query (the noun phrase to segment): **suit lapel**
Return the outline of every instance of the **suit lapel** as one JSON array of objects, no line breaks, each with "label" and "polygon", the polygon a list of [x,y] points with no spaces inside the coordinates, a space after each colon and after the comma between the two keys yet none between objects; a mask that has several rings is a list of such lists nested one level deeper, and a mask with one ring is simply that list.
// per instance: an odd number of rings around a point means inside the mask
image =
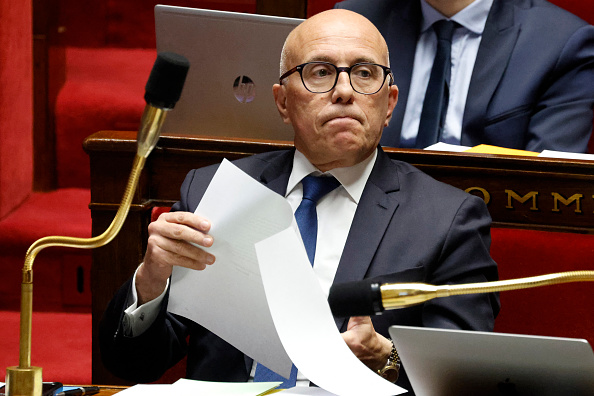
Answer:
[{"label": "suit lapel", "polygon": [[514,10],[512,2],[505,0],[495,0],[487,20],[472,75],[464,113],[461,144],[472,146],[477,145],[482,138],[488,106],[506,69],[520,32],[520,24],[514,25]]},{"label": "suit lapel", "polygon": [[272,160],[266,167],[264,167],[260,175],[256,177],[260,182],[268,187],[268,188],[282,196],[285,196],[288,182],[292,169],[294,153],[294,150],[289,150]]},{"label": "suit lapel", "polygon": [[396,2],[386,25],[379,27],[390,48],[390,65],[394,75],[395,83],[399,89],[399,99],[388,128],[382,137],[381,144],[385,146],[399,147],[402,123],[408,98],[416,48],[420,28],[421,12],[418,0]]},{"label": "suit lapel", "polygon": [[[397,169],[385,153],[381,150],[364,190],[355,215],[341,258],[335,278],[333,283],[339,283],[360,280],[364,278],[388,226],[398,206],[397,193],[399,189],[399,183]],[[344,324],[345,318],[335,318],[338,329]]]}]

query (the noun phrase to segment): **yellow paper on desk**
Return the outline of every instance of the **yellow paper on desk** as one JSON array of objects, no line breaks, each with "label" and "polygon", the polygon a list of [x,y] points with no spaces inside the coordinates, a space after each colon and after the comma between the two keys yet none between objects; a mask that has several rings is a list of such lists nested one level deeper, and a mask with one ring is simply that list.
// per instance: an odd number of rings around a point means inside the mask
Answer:
[{"label": "yellow paper on desk", "polygon": [[532,156],[538,156],[540,153],[523,150],[513,149],[496,146],[481,144],[464,151],[465,152],[475,153],[492,154],[509,155]]}]

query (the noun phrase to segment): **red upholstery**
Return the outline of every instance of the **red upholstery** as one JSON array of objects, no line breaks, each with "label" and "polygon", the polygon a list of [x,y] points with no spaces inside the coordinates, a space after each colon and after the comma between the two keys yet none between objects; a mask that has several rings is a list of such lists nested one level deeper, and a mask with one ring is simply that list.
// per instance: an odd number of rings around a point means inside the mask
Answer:
[{"label": "red upholstery", "polygon": [[[0,2],[0,13],[3,17],[0,26],[0,97],[0,158],[0,278],[4,281],[0,291],[0,309],[18,309],[20,302],[20,291],[21,271],[27,249],[36,240],[43,236],[56,235],[91,236],[91,221],[88,206],[90,195],[88,190],[59,190],[46,194],[32,192],[33,166],[33,117],[32,110],[33,100],[32,17],[30,0],[15,2]],[[60,310],[64,309],[63,300],[63,284],[68,277],[64,277],[69,262],[90,264],[90,253],[71,252],[53,248],[51,253],[40,252],[34,266],[35,289],[34,308]]]},{"label": "red upholstery", "polygon": [[[499,332],[581,338],[586,338],[594,346],[594,312],[591,307],[594,296],[594,282],[584,282],[549,286],[501,293],[502,309],[496,321],[495,330]],[[594,235],[526,230],[495,228],[492,231],[492,240],[491,255],[498,264],[501,279],[512,279],[567,271],[586,270],[594,270]]]},{"label": "red upholstery", "polygon": [[0,176],[0,220],[27,198],[31,191],[32,181],[32,67],[31,0],[24,0],[15,3],[11,2],[0,2],[0,14],[2,18],[0,25],[0,109]]},{"label": "red upholstery", "polygon": [[[0,310],[15,310],[19,308],[21,272],[27,250],[31,244],[38,239],[46,236],[61,235],[87,238],[91,236],[91,219],[88,204],[90,200],[90,193],[88,189],[63,189],[45,193],[35,193],[17,209],[12,212],[0,222],[0,274],[4,281],[0,293]],[[80,301],[64,301],[63,291],[71,287],[75,290],[75,285],[64,285],[66,272],[70,265],[81,265],[90,270],[90,251],[84,250],[50,247],[41,251],[34,262],[34,309],[39,310],[49,310],[58,311],[65,310],[69,306],[79,305]],[[87,310],[90,310],[90,301],[85,301]]]},{"label": "red upholstery", "polygon": [[256,0],[173,0],[165,2],[154,0],[135,0],[131,1],[101,0],[89,2],[83,2],[76,0],[60,0],[60,16],[59,24],[62,28],[61,44],[69,46],[88,47],[155,48],[154,9],[155,4],[163,4],[186,7],[213,9],[239,12],[252,13],[256,12]]},{"label": "red upholstery", "polygon": [[70,187],[90,188],[90,176],[89,159],[81,146],[86,137],[99,130],[137,130],[145,103],[143,99],[145,85],[156,57],[156,51],[152,49],[91,48],[68,47],[66,51],[67,71],[67,80],[58,95],[55,112],[56,118],[56,140],[58,184],[59,188]]},{"label": "red upholstery", "polygon": [[560,7],[569,11],[583,19],[589,23],[594,25],[594,2],[590,1],[578,0],[548,0],[552,3]]}]

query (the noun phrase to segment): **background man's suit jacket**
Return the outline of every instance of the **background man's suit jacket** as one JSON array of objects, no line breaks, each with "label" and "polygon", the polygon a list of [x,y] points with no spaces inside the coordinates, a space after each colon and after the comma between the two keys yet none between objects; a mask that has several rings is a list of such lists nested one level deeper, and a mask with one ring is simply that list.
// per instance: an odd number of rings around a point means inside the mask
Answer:
[{"label": "background man's suit jacket", "polygon": [[[540,152],[544,149],[585,153],[593,125],[594,85],[594,27],[575,16],[543,0],[494,0],[485,28],[471,79],[463,120],[461,145],[473,146],[481,143]],[[388,43],[391,65],[400,94],[390,125],[384,129],[381,145],[399,147],[403,119],[409,92],[415,53],[422,17],[419,0],[347,0],[337,4],[336,8],[346,8],[364,15],[376,25]]]},{"label": "background man's suit jacket", "polygon": [[[380,149],[377,160],[360,200],[335,278],[335,283],[372,278],[382,282],[425,282],[436,284],[490,281],[498,279],[496,265],[490,257],[490,217],[483,200],[435,180],[408,164],[392,160]],[[188,352],[187,378],[217,381],[247,381],[252,361],[223,340],[196,324],[166,312],[165,303],[154,325],[140,336],[133,338],[122,336],[121,321],[132,284],[129,280],[112,300],[103,318],[100,330],[101,352],[104,363],[115,375],[137,382],[153,382]],[[498,295],[476,295],[444,298],[416,307],[390,311],[372,318],[376,331],[388,337],[388,326],[395,324],[491,331],[499,308]],[[294,150],[286,150],[262,154],[235,161],[236,165],[272,190],[284,196],[292,166]],[[172,209],[194,212],[216,170],[216,166],[190,171],[181,188],[181,199]],[[347,318],[336,318],[338,329],[346,331]]]}]

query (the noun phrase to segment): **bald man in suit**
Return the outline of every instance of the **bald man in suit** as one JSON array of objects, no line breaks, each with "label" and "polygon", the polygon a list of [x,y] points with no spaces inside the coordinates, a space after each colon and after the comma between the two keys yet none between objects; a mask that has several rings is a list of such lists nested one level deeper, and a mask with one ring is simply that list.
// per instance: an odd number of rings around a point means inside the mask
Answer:
[{"label": "bald man in suit", "polygon": [[[237,166],[263,185],[286,198],[295,212],[304,200],[306,180],[311,176],[337,179],[340,185],[316,202],[319,233],[312,265],[322,289],[327,293],[331,284],[367,279],[383,282],[424,282],[436,284],[482,282],[497,280],[497,266],[489,255],[491,219],[483,200],[435,180],[408,164],[390,159],[379,146],[382,129],[388,122],[398,99],[398,89],[392,82],[386,43],[372,23],[358,14],[344,10],[330,10],[308,19],[290,34],[283,48],[280,83],[273,86],[274,98],[282,119],[295,129],[294,149],[261,154],[234,161]],[[256,365],[252,359],[200,325],[167,312],[168,280],[175,265],[202,271],[218,263],[208,248],[218,242],[209,234],[210,222],[195,211],[218,166],[211,166],[191,171],[182,185],[180,201],[150,225],[147,252],[135,275],[121,288],[108,307],[100,327],[101,356],[107,368],[120,377],[139,382],[153,382],[187,353],[187,378],[215,381],[248,381],[257,379]],[[357,357],[375,373],[391,366],[394,346],[389,339],[388,328],[394,324],[491,331],[499,308],[498,295],[477,295],[439,299],[414,307],[392,311],[373,317],[334,318],[346,343]],[[410,389],[405,373],[400,373],[398,384]],[[309,385],[307,378],[297,373],[297,383]]]}]

